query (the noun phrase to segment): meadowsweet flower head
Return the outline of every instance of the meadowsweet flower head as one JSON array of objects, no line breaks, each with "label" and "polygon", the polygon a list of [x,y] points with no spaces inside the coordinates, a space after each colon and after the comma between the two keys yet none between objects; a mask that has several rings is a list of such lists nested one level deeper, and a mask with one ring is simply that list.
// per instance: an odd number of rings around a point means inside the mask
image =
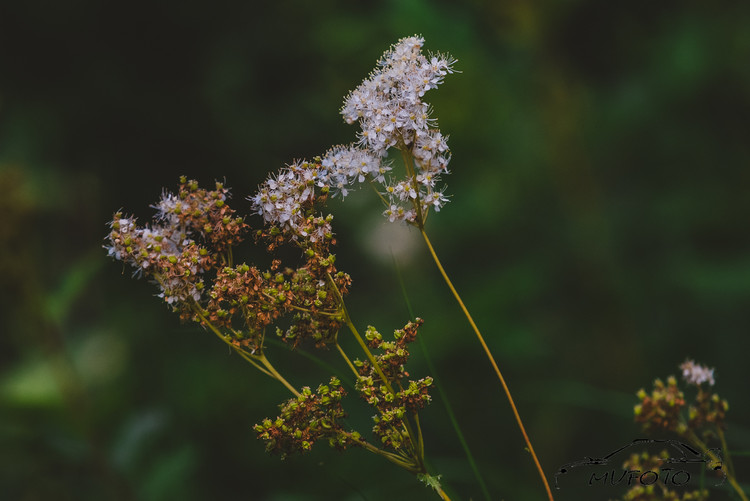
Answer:
[{"label": "meadowsweet flower head", "polygon": [[432,124],[429,105],[421,99],[427,91],[440,85],[446,75],[453,72],[452,67],[455,61],[447,56],[433,55],[429,58],[420,52],[425,41],[422,37],[415,36],[402,39],[383,55],[373,73],[347,96],[341,111],[346,122],[351,124],[359,121],[361,128],[360,142],[383,156],[387,149],[398,144],[411,145],[418,136],[427,132]]},{"label": "meadowsweet flower head", "polygon": [[216,265],[218,255],[233,244],[241,240],[246,227],[242,217],[234,217],[234,212],[226,203],[229,191],[218,182],[215,190],[200,189],[197,182],[183,178],[177,195],[165,191],[154,207],[157,211],[153,224],[140,227],[136,224],[136,219],[117,212],[109,224],[111,229],[105,246],[110,256],[133,267],[137,276],[147,276],[154,280],[160,288],[159,297],[187,317],[194,305],[204,300],[204,275]]},{"label": "meadowsweet flower head", "polygon": [[390,166],[370,150],[353,145],[336,146],[327,151],[322,158],[321,165],[324,169],[321,180],[333,189],[335,193],[340,193],[344,198],[348,193],[348,188],[356,183],[363,183],[367,178],[379,183],[385,182],[385,173],[391,170]]},{"label": "meadowsweet flower head", "polygon": [[383,188],[382,195],[387,199],[384,214],[391,222],[398,220],[421,225],[431,209],[438,211],[449,200],[438,187],[440,175],[448,173],[450,153],[447,143],[447,137],[438,130],[436,121],[431,116],[431,107],[421,99],[426,92],[439,86],[447,74],[453,73],[454,60],[450,56],[436,55],[425,56],[422,52],[423,38],[415,36],[402,39],[383,55],[373,73],[346,97],[341,113],[347,123],[360,123],[359,143],[379,157],[385,157],[389,149],[394,147],[402,151],[406,163],[406,178],[400,181],[389,180],[387,184],[382,176],[374,178]]},{"label": "meadowsweet flower head", "polygon": [[696,363],[692,360],[687,360],[679,366],[682,371],[683,377],[688,383],[698,386],[706,382],[711,386],[715,385],[714,374],[714,368],[710,369],[706,367]]},{"label": "meadowsweet flower head", "polygon": [[[330,226],[326,225],[311,233],[304,229],[317,204],[324,201],[329,192],[345,198],[356,185],[367,181],[374,184],[386,206],[384,215],[392,222],[397,220],[422,225],[430,209],[438,212],[448,200],[439,184],[441,175],[448,173],[450,154],[446,136],[437,129],[428,104],[421,101],[425,93],[441,84],[445,75],[453,72],[454,59],[440,55],[425,56],[421,51],[424,41],[421,37],[409,37],[401,40],[383,55],[373,73],[346,98],[341,112],[348,124],[358,122],[361,128],[358,143],[331,147],[325,154],[310,161],[297,161],[270,176],[250,199],[255,212],[263,217],[264,222],[290,235],[293,240],[316,242],[331,235]],[[385,159],[388,149],[393,147],[402,151],[407,162],[405,178],[397,181],[387,176],[393,168]]]}]

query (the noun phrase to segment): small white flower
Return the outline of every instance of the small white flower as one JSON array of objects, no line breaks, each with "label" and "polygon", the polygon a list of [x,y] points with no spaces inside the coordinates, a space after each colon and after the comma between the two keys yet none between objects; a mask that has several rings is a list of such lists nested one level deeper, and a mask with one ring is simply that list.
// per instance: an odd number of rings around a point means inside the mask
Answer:
[{"label": "small white flower", "polygon": [[687,360],[679,366],[683,372],[683,377],[689,384],[693,384],[697,386],[705,382],[712,386],[715,384],[714,375],[714,368],[710,369],[704,366],[697,364],[692,360]]}]

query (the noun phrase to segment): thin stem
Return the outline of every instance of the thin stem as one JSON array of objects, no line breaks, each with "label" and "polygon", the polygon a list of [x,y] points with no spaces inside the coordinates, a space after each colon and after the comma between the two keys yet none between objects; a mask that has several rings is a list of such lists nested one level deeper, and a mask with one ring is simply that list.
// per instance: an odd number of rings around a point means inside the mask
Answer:
[{"label": "thin stem", "polygon": [[[377,374],[390,393],[395,396],[396,394],[389,380],[382,371],[382,369],[362,337],[357,330],[352,321],[349,313],[342,296],[331,275],[328,272],[326,276],[338,301],[341,306],[344,316],[345,323],[360,345]],[[419,442],[415,440],[415,434],[408,419],[404,419],[403,422],[410,440],[412,447],[418,447]],[[423,466],[424,458],[418,448],[414,451],[421,467]]]},{"label": "thin stem", "polygon": [[384,203],[385,207],[386,207],[390,206],[388,202],[384,197],[378,190],[374,183],[373,179],[368,175],[369,185],[371,186],[373,190],[383,203]]},{"label": "thin stem", "polygon": [[411,178],[413,187],[417,196],[413,201],[414,207],[415,205],[417,226],[422,228],[426,219],[427,214],[422,215],[422,205],[419,192],[419,184],[417,181],[416,171],[414,167],[414,161],[412,155],[405,149],[401,149],[402,156],[406,167],[407,175]]},{"label": "thin stem", "polygon": [[424,458],[424,440],[419,419],[418,413],[414,411],[413,416],[415,421],[417,429],[418,441],[418,445],[419,453],[420,457]]},{"label": "thin stem", "polygon": [[246,353],[245,351],[231,343],[224,334],[223,334],[206,318],[204,313],[199,306],[195,305],[195,310],[197,315],[208,328],[220,339],[243,358],[259,370],[270,377],[274,377],[273,375],[261,366],[254,360],[252,359],[252,355]]},{"label": "thin stem", "polygon": [[383,382],[390,393],[395,394],[395,393],[388,379],[387,379],[379,365],[363,339],[357,330],[352,321],[342,296],[329,272],[327,273],[327,277],[338,300],[344,314],[344,319],[345,323],[360,345],[376,372]]},{"label": "thin stem", "polygon": [[349,367],[355,375],[355,376],[358,380],[360,376],[358,372],[355,367],[338,342],[335,342],[336,346],[339,352],[346,362]]},{"label": "thin stem", "polygon": [[271,374],[297,397],[301,394],[277,371],[263,353],[259,355],[255,355],[269,372],[271,372]]},{"label": "thin stem", "polygon": [[727,465],[729,471],[734,473],[734,468],[729,450],[724,433],[721,426],[716,426],[719,438],[721,443],[722,449],[724,452],[724,461]]},{"label": "thin stem", "polygon": [[450,498],[440,486],[437,486],[436,489],[437,492],[444,501],[451,501]]},{"label": "thin stem", "polygon": [[[467,443],[461,429],[448,398],[436,369],[428,352],[422,335],[419,335],[417,340],[422,351],[430,373],[431,373],[438,391],[441,397],[440,399],[444,407],[471,468],[487,501],[491,501],[491,496]],[[416,318],[411,305],[404,281],[399,268],[395,255],[392,255],[394,266],[399,283],[410,318]]]},{"label": "thin stem", "polygon": [[381,449],[360,438],[356,438],[353,434],[346,432],[341,432],[346,436],[367,450],[376,454],[413,473],[417,474],[421,472],[414,464],[403,460],[400,456]]},{"label": "thin stem", "polygon": [[531,455],[542,480],[547,493],[548,499],[552,501],[554,499],[549,485],[543,470],[536,454],[533,448],[511,394],[503,376],[481,333],[443,267],[423,227],[420,227],[420,231],[432,257],[438,268],[444,280],[454,296],[474,331],[488,358],[501,384],[512,409],[513,413],[526,443],[527,448]]},{"label": "thin stem", "polygon": [[[708,446],[700,440],[696,434],[691,430],[685,435],[692,441],[707,455],[714,461],[723,464],[720,458],[708,448]],[[732,486],[743,501],[748,501],[748,498],[739,484],[731,471],[724,470],[727,479]]]},{"label": "thin stem", "polygon": [[[193,306],[196,314],[201,320],[211,331],[244,359],[250,363],[261,372],[279,381],[296,396],[300,395],[298,391],[277,371],[263,353],[257,354],[249,354],[240,347],[236,346],[230,341],[206,318],[202,309],[197,304]],[[259,361],[262,365],[258,364]]]}]

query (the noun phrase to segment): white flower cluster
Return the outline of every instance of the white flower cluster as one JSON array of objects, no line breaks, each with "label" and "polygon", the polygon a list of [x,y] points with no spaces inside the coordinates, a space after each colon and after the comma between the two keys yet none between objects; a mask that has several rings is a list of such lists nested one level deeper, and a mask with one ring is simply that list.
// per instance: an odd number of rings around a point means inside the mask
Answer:
[{"label": "white flower cluster", "polygon": [[390,221],[401,220],[415,222],[420,209],[423,219],[429,209],[439,210],[448,199],[436,188],[440,175],[448,172],[447,167],[450,157],[446,138],[436,127],[435,120],[430,118],[430,106],[421,100],[425,93],[441,84],[446,75],[452,73],[455,60],[449,57],[438,55],[424,56],[421,51],[425,39],[416,36],[402,39],[384,54],[371,76],[346,97],[341,113],[348,123],[360,122],[360,143],[381,157],[385,156],[389,148],[394,147],[403,150],[413,158],[416,169],[406,180],[385,187],[391,204],[385,212]]},{"label": "white flower cluster", "polygon": [[382,159],[369,150],[351,145],[346,146],[337,146],[330,149],[323,157],[321,165],[324,169],[325,183],[344,197],[349,193],[347,187],[356,182],[360,183],[369,178],[378,183],[385,184],[385,173],[391,170],[390,166],[380,160]]},{"label": "white flower cluster", "polygon": [[428,131],[431,124],[429,105],[421,100],[426,91],[438,87],[447,73],[452,73],[453,59],[435,55],[429,59],[420,52],[425,40],[420,37],[410,37],[402,39],[384,54],[373,73],[346,97],[341,113],[348,124],[352,124],[359,120],[362,130],[360,137],[362,142],[375,152],[384,155],[387,149],[400,144],[411,145],[416,137]]},{"label": "white flower cluster", "polygon": [[699,385],[707,381],[710,386],[715,385],[714,374],[714,370],[698,364],[691,360],[687,360],[679,366],[683,373],[683,378],[690,384]]},{"label": "white flower cluster", "polygon": [[313,207],[316,195],[315,188],[330,190],[345,197],[352,185],[370,179],[383,183],[385,179],[384,175],[391,169],[380,158],[368,150],[353,145],[332,147],[318,162],[296,162],[284,168],[274,176],[269,177],[260,187],[258,192],[250,198],[256,213],[262,216],[267,224],[277,225],[284,230],[290,230],[294,236],[301,236],[314,242],[327,232],[331,232],[330,225],[326,225],[311,233],[305,230],[305,224],[308,216],[307,211]]},{"label": "white flower cluster", "polygon": [[[360,122],[359,144],[333,147],[315,162],[297,162],[284,168],[261,185],[258,192],[251,199],[255,212],[263,217],[265,222],[291,232],[294,238],[303,237],[312,239],[320,236],[306,234],[304,227],[315,199],[315,190],[324,188],[345,197],[352,186],[367,180],[380,186],[381,193],[388,198],[385,214],[390,221],[402,220],[422,224],[430,208],[438,211],[448,200],[437,186],[441,175],[446,173],[450,155],[446,138],[435,126],[435,121],[430,118],[430,106],[422,101],[425,92],[438,86],[447,74],[452,73],[453,58],[436,55],[426,56],[420,52],[425,40],[420,37],[409,37],[401,40],[382,56],[375,71],[346,98],[341,112],[348,123]],[[405,179],[397,182],[385,178],[391,168],[385,158],[392,147],[402,150],[407,162]]]},{"label": "white flower cluster", "polygon": [[315,224],[310,224],[311,210],[315,204],[316,196],[315,188],[329,190],[329,173],[318,164],[303,161],[294,163],[283,168],[276,176],[272,176],[262,185],[254,196],[250,197],[255,212],[263,217],[265,223],[277,226],[284,231],[290,233],[293,240],[302,238],[311,242],[318,242],[332,234],[330,218],[315,218]]}]

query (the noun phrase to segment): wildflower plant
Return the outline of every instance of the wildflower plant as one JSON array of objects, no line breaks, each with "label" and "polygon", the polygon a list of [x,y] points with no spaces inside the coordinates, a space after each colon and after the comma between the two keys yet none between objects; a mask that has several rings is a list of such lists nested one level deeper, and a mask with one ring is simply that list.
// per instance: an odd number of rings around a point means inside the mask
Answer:
[{"label": "wildflower plant", "polygon": [[[728,402],[712,390],[715,383],[714,370],[687,359],[680,367],[683,381],[687,386],[682,388],[674,376],[668,376],[666,383],[659,378],[654,381],[651,393],[642,388],[636,393],[640,402],[634,408],[635,422],[639,424],[645,433],[671,432],[697,447],[712,464],[718,465],[729,483],[741,499],[747,501],[747,496],[737,481],[725,435],[725,418],[729,408]],[[681,497],[672,491],[664,492],[644,489],[640,486],[632,489],[624,499],[630,500],[693,499],[708,499],[708,491],[704,490],[688,493]],[[720,444],[720,449],[709,447],[712,441]],[[687,390],[692,396],[692,401],[686,394]]]},{"label": "wildflower plant", "polygon": [[[339,450],[360,446],[413,473],[447,500],[438,476],[427,471],[424,444],[418,412],[431,401],[432,377],[412,379],[407,370],[410,343],[414,343],[423,320],[415,318],[388,338],[369,325],[361,335],[345,304],[352,278],[336,268],[334,218],[324,210],[328,196],[346,197],[361,184],[368,184],[383,204],[383,215],[390,221],[417,227],[437,267],[478,338],[502,385],[550,500],[552,494],[505,381],[483,337],[438,258],[425,229],[429,213],[440,211],[449,200],[442,182],[451,159],[447,136],[440,131],[430,105],[423,100],[426,93],[442,84],[445,77],[455,72],[455,60],[447,55],[422,53],[424,39],[415,35],[401,40],[383,55],[371,75],[346,96],[341,112],[345,122],[359,126],[355,142],[334,146],[320,156],[294,162],[271,174],[249,198],[253,213],[262,219],[262,225],[251,227],[229,207],[229,192],[220,182],[210,192],[183,176],[177,194],[165,192],[154,206],[157,212],[152,224],[139,227],[135,219],[118,212],[113,217],[107,247],[109,255],[135,268],[135,275],[151,278],[160,289],[159,296],[185,321],[193,321],[212,332],[255,368],[284,385],[294,396],[281,405],[278,417],[265,419],[254,427],[269,452],[285,455],[308,452],[320,440]],[[346,426],[347,390],[335,376],[313,390],[307,386],[298,389],[283,377],[267,357],[267,335],[273,330],[281,340],[294,348],[305,342],[337,350],[357,381],[352,391],[374,410],[372,440]],[[299,261],[293,264],[274,258],[269,269],[234,262],[232,248],[250,235],[273,255],[282,246],[297,248]],[[344,327],[354,336],[362,352],[361,358],[351,358],[337,341]],[[487,499],[488,493],[475,469]]]},{"label": "wildflower plant", "polygon": [[[621,501],[706,501],[709,496],[709,492],[706,488],[680,492],[669,485],[666,481],[654,482],[647,485],[638,483],[628,490]],[[639,454],[633,454],[623,463],[623,469],[630,472],[644,472],[644,475],[649,475],[653,478],[670,474],[670,468],[664,468],[664,464],[669,458],[668,450],[664,450],[657,454],[650,454],[646,452]]]}]

